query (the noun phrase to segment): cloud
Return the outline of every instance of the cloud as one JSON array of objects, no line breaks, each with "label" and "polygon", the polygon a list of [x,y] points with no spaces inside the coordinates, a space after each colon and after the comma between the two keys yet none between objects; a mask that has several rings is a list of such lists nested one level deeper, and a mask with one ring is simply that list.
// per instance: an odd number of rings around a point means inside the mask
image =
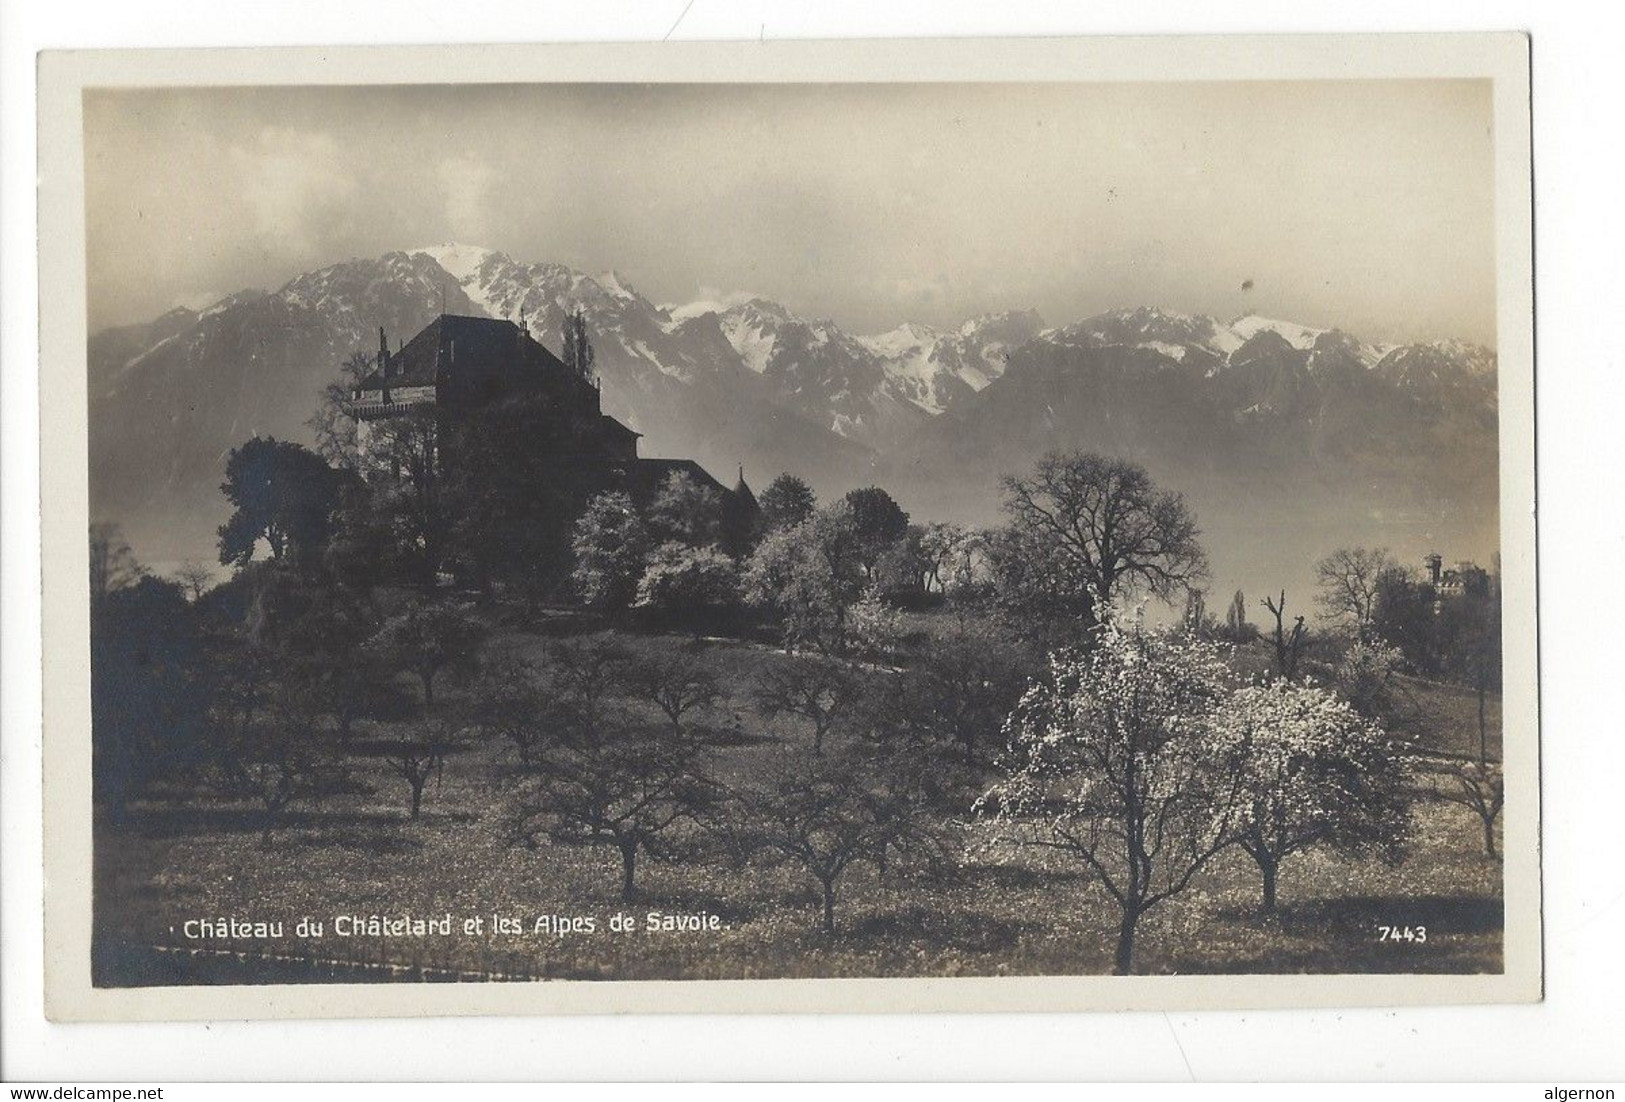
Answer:
[{"label": "cloud", "polygon": [[237,177],[237,194],[246,206],[260,247],[275,256],[303,257],[331,244],[332,232],[344,223],[359,186],[352,170],[346,165],[341,147],[329,134],[267,125],[259,131],[252,144],[230,146],[227,157]]},{"label": "cloud", "polygon": [[195,311],[202,311],[227,297],[227,293],[212,289],[182,291],[174,300],[174,306]]},{"label": "cloud", "polygon": [[435,172],[445,195],[445,215],[452,238],[459,241],[477,241],[486,239],[492,227],[489,190],[496,177],[495,171],[481,161],[465,154],[441,160]]},{"label": "cloud", "polygon": [[876,293],[889,299],[915,309],[936,310],[957,299],[961,291],[951,275],[940,273],[923,273],[919,275],[908,275],[895,278],[879,277],[872,283]]},{"label": "cloud", "polygon": [[759,293],[750,291],[726,291],[710,286],[701,286],[695,300],[685,304],[664,304],[661,308],[667,310],[674,320],[685,320],[708,312],[721,313],[732,307],[752,300],[767,297]]}]

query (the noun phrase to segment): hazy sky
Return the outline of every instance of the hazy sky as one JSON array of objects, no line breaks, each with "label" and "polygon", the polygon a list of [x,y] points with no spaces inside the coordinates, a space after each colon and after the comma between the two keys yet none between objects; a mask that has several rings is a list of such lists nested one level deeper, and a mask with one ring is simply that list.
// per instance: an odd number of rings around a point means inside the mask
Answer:
[{"label": "hazy sky", "polygon": [[217,89],[89,93],[85,96],[90,327],[147,319],[181,302],[194,306],[246,286],[274,288],[297,273],[356,256],[455,240],[597,272],[611,268],[657,303],[756,292],[863,334],[911,320],[946,326],[983,311],[1034,306],[1054,325],[1112,307],[1151,304],[1226,317],[1250,311],[1309,324],[1336,324],[1374,340],[1454,336],[1494,344],[1493,185],[1489,85],[1486,81],[1109,85],[608,85]]}]

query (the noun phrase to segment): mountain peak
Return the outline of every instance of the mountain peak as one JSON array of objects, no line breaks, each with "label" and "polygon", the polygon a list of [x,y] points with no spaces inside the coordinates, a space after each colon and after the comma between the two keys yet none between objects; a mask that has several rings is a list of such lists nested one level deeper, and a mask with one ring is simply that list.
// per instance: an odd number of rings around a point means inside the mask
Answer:
[{"label": "mountain peak", "polygon": [[929,347],[940,338],[938,332],[930,327],[914,322],[905,322],[883,333],[856,338],[859,343],[882,358],[892,359],[929,352]]},{"label": "mountain peak", "polygon": [[1326,330],[1268,318],[1251,312],[1229,322],[1229,329],[1244,341],[1249,340],[1261,332],[1270,331],[1282,337],[1288,344],[1300,350],[1307,350],[1313,347],[1316,341]]},{"label": "mountain peak", "polygon": [[958,333],[964,337],[995,336],[1008,343],[1023,343],[1035,336],[1044,329],[1045,323],[1036,309],[1026,308],[985,313],[968,319],[959,326]]},{"label": "mountain peak", "polygon": [[593,278],[601,288],[611,295],[617,298],[634,299],[638,297],[637,293],[617,270],[611,269]]},{"label": "mountain peak", "polygon": [[444,244],[427,246],[411,250],[415,254],[421,253],[428,256],[460,282],[466,280],[481,268],[491,258],[503,255],[487,247],[449,242]]}]

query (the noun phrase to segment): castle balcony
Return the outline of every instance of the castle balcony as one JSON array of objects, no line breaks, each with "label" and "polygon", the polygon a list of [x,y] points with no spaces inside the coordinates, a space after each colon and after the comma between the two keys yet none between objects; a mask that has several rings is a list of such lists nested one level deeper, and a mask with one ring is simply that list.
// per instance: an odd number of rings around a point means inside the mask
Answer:
[{"label": "castle balcony", "polygon": [[383,401],[381,397],[365,397],[346,404],[347,413],[358,421],[369,421],[422,412],[435,406],[438,400],[430,387],[426,393],[396,395],[389,401]]}]

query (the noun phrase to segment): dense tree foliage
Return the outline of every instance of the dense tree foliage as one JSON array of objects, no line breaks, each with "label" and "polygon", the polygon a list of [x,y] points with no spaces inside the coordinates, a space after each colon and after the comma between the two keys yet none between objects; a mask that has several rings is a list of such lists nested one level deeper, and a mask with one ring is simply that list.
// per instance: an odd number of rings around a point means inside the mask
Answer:
[{"label": "dense tree foliage", "polygon": [[766,488],[759,497],[764,533],[798,525],[810,518],[817,507],[816,497],[808,485],[794,474],[785,473],[779,475]]},{"label": "dense tree foliage", "polygon": [[1411,670],[1426,675],[1436,674],[1440,668],[1434,612],[1437,593],[1430,584],[1397,567],[1383,573],[1378,581],[1373,613],[1373,628],[1378,636],[1399,649]]},{"label": "dense tree foliage", "polygon": [[298,444],[257,436],[229,453],[225,467],[225,480],[220,488],[235,510],[218,531],[221,564],[244,565],[252,559],[258,542],[264,540],[274,561],[287,555],[302,567],[318,564],[332,530],[332,514],[338,503],[338,479],[324,459]]},{"label": "dense tree foliage", "polygon": [[587,318],[584,311],[580,307],[565,316],[562,333],[561,359],[564,364],[583,379],[591,380],[596,356],[588,336]]},{"label": "dense tree foliage", "polygon": [[573,574],[576,590],[583,601],[590,606],[610,611],[627,609],[636,598],[650,546],[648,529],[629,496],[620,492],[609,492],[594,497],[575,525],[573,544],[575,563]]},{"label": "dense tree foliage", "polygon": [[1257,627],[1247,620],[1247,607],[1244,592],[1238,589],[1235,593],[1226,611],[1223,637],[1230,642],[1240,644],[1249,643],[1258,636]]},{"label": "dense tree foliage", "polygon": [[722,542],[724,526],[724,499],[714,488],[701,483],[687,472],[677,471],[669,475],[656,494],[648,509],[648,523],[653,537],[658,541],[698,548],[716,546]]},{"label": "dense tree foliage", "polygon": [[969,766],[980,768],[990,765],[1003,748],[1002,726],[1028,685],[1030,671],[1042,667],[1037,655],[995,624],[977,618],[958,623],[935,640],[932,646],[901,674],[907,722],[933,739],[955,749]]},{"label": "dense tree foliage", "polygon": [[986,538],[984,534],[953,523],[933,522],[921,528],[918,545],[923,571],[922,580],[925,590],[945,594],[964,592],[974,585],[980,572],[980,560],[985,552]]},{"label": "dense tree foliage", "polygon": [[740,587],[738,567],[730,557],[715,547],[697,547],[671,542],[657,547],[651,555],[639,583],[634,603],[636,607],[652,611],[697,633],[721,611],[738,603]]},{"label": "dense tree foliage", "polygon": [[1483,591],[1462,593],[1443,603],[1436,621],[1439,637],[1440,664],[1445,674],[1473,688],[1477,706],[1478,756],[1481,763],[1489,759],[1487,702],[1489,694],[1500,692],[1502,681],[1502,624],[1500,584],[1497,574]]},{"label": "dense tree foliage", "polygon": [[850,506],[843,502],[820,510],[803,523],[767,533],[745,569],[743,583],[746,600],[777,613],[782,622],[785,643],[790,649],[809,648],[837,654],[846,648],[847,611],[861,594],[863,581],[856,528]]},{"label": "dense tree foliage", "polygon": [[208,731],[208,703],[212,690],[212,673],[200,614],[175,583],[148,577],[112,589],[93,608],[91,628],[91,704],[94,795],[115,822],[122,822],[131,799],[156,779],[178,780],[197,765]]},{"label": "dense tree foliage", "polygon": [[1331,671],[1331,684],[1358,714],[1391,727],[1399,708],[1394,682],[1394,674],[1400,662],[1399,652],[1378,639],[1367,641],[1357,640],[1347,648]]},{"label": "dense tree foliage", "polygon": [[371,435],[361,470],[371,490],[370,503],[378,522],[385,528],[395,559],[405,567],[408,579],[431,584],[444,567],[453,542],[455,508],[440,468],[441,441],[438,421],[430,414],[383,419],[371,425]]},{"label": "dense tree foliage", "polygon": [[337,377],[324,386],[319,394],[317,410],[308,423],[316,438],[318,454],[336,468],[356,469],[360,464],[357,423],[349,411],[348,405],[357,386],[371,371],[377,362],[376,358],[357,350],[342,363]]},{"label": "dense tree foliage", "polygon": [[[1054,453],[1004,485],[1005,524],[987,532],[947,523],[914,523],[883,487],[863,486],[820,508],[808,484],[786,473],[767,487],[747,526],[710,483],[679,472],[653,490],[622,466],[560,461],[546,403],[517,398],[483,408],[451,427],[428,415],[372,423],[367,451],[334,415],[348,389],[336,383],[317,422],[323,454],[257,437],[230,454],[224,487],[234,512],[220,531],[221,556],[236,572],[216,586],[204,568],[183,571],[184,586],[147,577],[111,525],[91,531],[95,779],[98,810],[112,822],[179,789],[251,805],[264,840],[331,794],[371,792],[349,770],[362,758],[419,820],[432,783],[479,739],[506,743],[482,769],[510,785],[512,841],[602,845],[617,856],[621,897],[633,897],[646,859],[694,858],[727,841],[745,863],[788,864],[819,887],[823,933],[835,934],[837,900],[870,881],[851,867],[872,863],[881,881],[938,869],[958,831],[975,833],[996,860],[1033,846],[1053,853],[1016,871],[963,868],[956,875],[1049,876],[1054,853],[1081,869],[1115,907],[1117,971],[1132,971],[1144,916],[1182,893],[1231,845],[1258,865],[1265,909],[1274,909],[1281,866],[1312,847],[1363,860],[1401,857],[1412,796],[1429,790],[1476,813],[1490,854],[1504,794],[1487,727],[1501,665],[1499,579],[1434,585],[1400,568],[1386,552],[1342,548],[1319,562],[1322,611],[1352,630],[1309,634],[1283,592],[1262,602],[1274,620],[1262,643],[1238,591],[1220,623],[1200,586],[1208,568],[1191,508],[1135,463],[1077,451]],[[1419,782],[1388,733],[1412,674],[1453,678],[1476,689],[1480,711],[1477,761],[1430,760]],[[1146,596],[1185,608],[1180,632],[1126,624],[1124,606]],[[592,355],[580,316],[567,321],[567,360],[590,376]],[[364,355],[346,366],[351,381],[371,365]],[[788,654],[760,645],[775,630]]]},{"label": "dense tree foliage", "polygon": [[877,566],[892,548],[908,534],[909,516],[883,488],[871,486],[850,491],[843,499],[850,508],[857,561],[867,583],[875,582]]}]

